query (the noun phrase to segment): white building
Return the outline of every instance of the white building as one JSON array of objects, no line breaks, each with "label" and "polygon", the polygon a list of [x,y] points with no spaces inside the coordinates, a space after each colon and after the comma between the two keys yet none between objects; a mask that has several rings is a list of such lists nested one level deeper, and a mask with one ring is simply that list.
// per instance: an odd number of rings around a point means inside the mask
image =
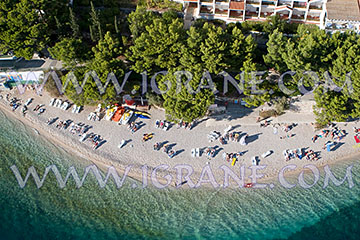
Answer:
[{"label": "white building", "polygon": [[185,15],[191,15],[195,18],[212,19],[218,19],[223,20],[228,23],[232,22],[255,21],[265,21],[268,16],[278,15],[283,19],[289,22],[309,24],[314,24],[318,26],[322,29],[327,29],[333,31],[348,29],[359,31],[360,23],[360,0],[173,0],[183,4],[185,8]]},{"label": "white building", "polygon": [[291,22],[310,24],[314,24],[324,28],[325,26],[326,6],[327,0],[175,0],[178,2],[182,3],[187,11],[194,13],[194,18],[215,19],[220,19],[228,22],[259,21],[265,21],[267,17],[277,14],[282,18]]},{"label": "white building", "polygon": [[360,33],[360,0],[328,0],[326,7],[326,16],[325,29],[332,31],[336,31],[353,30]]}]

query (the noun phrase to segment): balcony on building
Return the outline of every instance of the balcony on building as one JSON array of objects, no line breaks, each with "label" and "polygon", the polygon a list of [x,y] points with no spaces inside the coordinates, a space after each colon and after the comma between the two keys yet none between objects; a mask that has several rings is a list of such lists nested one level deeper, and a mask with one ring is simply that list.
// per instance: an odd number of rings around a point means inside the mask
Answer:
[{"label": "balcony on building", "polygon": [[243,14],[244,14],[243,10],[230,10],[230,13],[229,18],[242,19],[243,19]]},{"label": "balcony on building", "polygon": [[318,4],[310,4],[309,9],[312,10],[322,10],[322,5]]},{"label": "balcony on building", "polygon": [[319,22],[320,20],[320,16],[318,16],[314,15],[316,16],[308,15],[306,20],[308,21],[312,21]]},{"label": "balcony on building", "polygon": [[305,15],[304,17],[304,15],[293,14],[291,18],[291,20],[300,21],[304,20]]},{"label": "balcony on building", "polygon": [[246,18],[257,18],[258,16],[258,12],[248,11],[247,10],[245,14]]},{"label": "balcony on building", "polygon": [[213,8],[211,7],[205,6],[201,6],[200,10],[200,14],[204,15],[213,14]]},{"label": "balcony on building", "polygon": [[280,13],[278,14],[280,18],[280,19],[284,20],[288,20],[289,18],[289,14]]},{"label": "balcony on building", "polygon": [[215,0],[215,3],[221,3],[219,4],[223,3],[227,3],[230,1],[226,0]]},{"label": "balcony on building", "polygon": [[270,7],[273,6],[275,7],[275,2],[277,1],[267,0],[266,1],[262,1],[262,5],[265,5]]},{"label": "balcony on building", "polygon": [[227,17],[228,15],[228,10],[226,9],[215,8],[215,14],[220,16],[224,16]]},{"label": "balcony on building", "polygon": [[230,1],[229,9],[234,10],[244,10],[245,7],[244,2],[243,0],[242,1],[236,0],[238,1],[232,1],[234,0]]},{"label": "balcony on building", "polygon": [[213,0],[201,0],[201,3],[213,3]]},{"label": "balcony on building", "polygon": [[256,5],[260,5],[261,0],[247,0],[246,2],[247,4]]},{"label": "balcony on building", "polygon": [[291,6],[292,2],[292,0],[278,0],[278,4],[276,5],[280,6],[287,5],[287,6]]},{"label": "balcony on building", "polygon": [[307,3],[305,2],[294,2],[293,7],[294,8],[301,8],[306,9],[307,7]]},{"label": "balcony on building", "polygon": [[261,12],[260,14],[260,18],[266,18],[270,17],[273,13],[274,12]]},{"label": "balcony on building", "polygon": [[195,0],[184,0],[184,2],[193,3],[197,3],[199,1]]}]

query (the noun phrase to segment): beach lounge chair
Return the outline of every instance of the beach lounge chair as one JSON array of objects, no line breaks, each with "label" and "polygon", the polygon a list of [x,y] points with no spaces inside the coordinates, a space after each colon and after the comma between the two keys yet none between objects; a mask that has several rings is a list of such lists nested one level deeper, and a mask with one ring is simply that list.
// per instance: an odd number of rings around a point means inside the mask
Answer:
[{"label": "beach lounge chair", "polygon": [[201,153],[200,152],[200,148],[197,148],[195,149],[196,157],[200,157]]},{"label": "beach lounge chair", "polygon": [[286,161],[288,161],[290,159],[289,156],[288,150],[284,150],[283,153],[283,155]]},{"label": "beach lounge chair", "polygon": [[224,129],[224,132],[225,134],[229,132],[232,128],[231,124],[230,126],[229,124],[228,128]]},{"label": "beach lounge chair", "polygon": [[330,142],[326,144],[326,148],[329,153],[331,151],[331,147],[335,145],[335,143],[334,142]]},{"label": "beach lounge chair", "polygon": [[31,104],[31,103],[33,99],[34,98],[29,98],[24,105],[27,106],[30,104]]},{"label": "beach lounge chair", "polygon": [[62,100],[61,99],[57,99],[55,102],[55,107],[60,108],[62,104]]},{"label": "beach lounge chair", "polygon": [[69,103],[65,101],[64,101],[61,107],[62,110],[66,111],[68,109]]},{"label": "beach lounge chair", "polygon": [[124,140],[122,140],[118,146],[119,150],[120,149],[124,146],[126,141]]},{"label": "beach lounge chair", "polygon": [[360,140],[358,136],[356,134],[354,137],[356,143],[359,144],[360,142]]},{"label": "beach lounge chair", "polygon": [[75,113],[79,113],[81,109],[81,106],[77,106]]},{"label": "beach lounge chair", "polygon": [[88,134],[84,133],[79,140],[81,142],[85,141],[86,137],[87,139]]},{"label": "beach lounge chair", "polygon": [[170,124],[167,122],[165,122],[164,125],[164,129],[162,130],[167,131],[168,129]]},{"label": "beach lounge chair", "polygon": [[252,165],[255,165],[253,166],[257,165],[257,161],[256,156],[253,156],[251,160],[252,160]]},{"label": "beach lounge chair", "polygon": [[270,150],[266,152],[261,155],[264,159],[265,158],[270,155],[271,155],[272,151]]},{"label": "beach lounge chair", "polygon": [[196,157],[196,152],[194,148],[193,149],[192,147],[191,152],[192,157]]},{"label": "beach lounge chair", "polygon": [[247,135],[244,135],[240,140],[240,144],[244,146],[246,146],[247,145],[246,140]]},{"label": "beach lounge chair", "polygon": [[98,104],[98,106],[96,110],[95,111],[95,112],[100,113],[101,111],[101,104]]},{"label": "beach lounge chair", "polygon": [[234,166],[237,161],[237,158],[235,157],[233,157],[231,165]]},{"label": "beach lounge chair", "polygon": [[56,99],[54,98],[52,98],[49,103],[49,106],[53,106],[55,102]]}]

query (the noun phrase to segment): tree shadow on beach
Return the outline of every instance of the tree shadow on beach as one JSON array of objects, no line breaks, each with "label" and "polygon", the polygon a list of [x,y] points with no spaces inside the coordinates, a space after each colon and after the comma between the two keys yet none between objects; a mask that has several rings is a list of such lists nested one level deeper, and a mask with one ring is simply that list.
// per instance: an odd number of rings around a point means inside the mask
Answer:
[{"label": "tree shadow on beach", "polygon": [[85,129],[83,133],[87,133],[91,128],[94,128],[92,126],[88,125],[85,127]]},{"label": "tree shadow on beach", "polygon": [[179,149],[181,150],[177,150],[174,155],[174,157],[185,151],[184,149]]},{"label": "tree shadow on beach", "polygon": [[248,144],[255,141],[259,138],[259,135],[263,134],[261,133],[256,133],[258,134],[254,134],[252,135],[247,137],[246,141]]},{"label": "tree shadow on beach", "polygon": [[250,150],[246,150],[241,152],[241,156],[243,156]]},{"label": "tree shadow on beach", "polygon": [[146,125],[144,122],[141,121],[137,123],[138,129],[137,127],[137,132],[139,130]]},{"label": "tree shadow on beach", "polygon": [[238,128],[242,126],[239,124],[238,124],[234,126],[233,125],[229,132],[232,131],[233,131]]},{"label": "tree shadow on beach", "polygon": [[164,141],[160,143],[160,148],[162,148],[165,144],[169,143],[169,141]]},{"label": "tree shadow on beach", "polygon": [[55,118],[51,121],[47,124],[49,125],[52,125],[60,118],[58,117]]},{"label": "tree shadow on beach", "polygon": [[216,121],[229,120],[234,120],[245,117],[249,115],[253,112],[253,109],[242,106],[238,104],[228,104],[227,108],[226,109],[226,113],[217,115],[211,115],[210,114],[209,119],[215,119]]},{"label": "tree shadow on beach", "polygon": [[171,143],[173,144],[169,144],[168,147],[169,150],[173,148],[173,147],[177,145],[176,143]]},{"label": "tree shadow on beach", "polygon": [[336,144],[335,145],[333,149],[331,149],[331,151],[335,151],[343,145],[346,143],[341,142]]},{"label": "tree shadow on beach", "polygon": [[214,158],[215,157],[223,150],[224,150],[222,147],[218,148],[216,148],[217,146],[215,148]]},{"label": "tree shadow on beach", "polygon": [[123,146],[122,147],[122,148],[126,146],[128,143],[132,142],[132,139],[128,139],[130,140],[125,140],[125,142]]},{"label": "tree shadow on beach", "polygon": [[108,141],[104,140],[102,140],[95,149],[95,150],[99,148]]}]

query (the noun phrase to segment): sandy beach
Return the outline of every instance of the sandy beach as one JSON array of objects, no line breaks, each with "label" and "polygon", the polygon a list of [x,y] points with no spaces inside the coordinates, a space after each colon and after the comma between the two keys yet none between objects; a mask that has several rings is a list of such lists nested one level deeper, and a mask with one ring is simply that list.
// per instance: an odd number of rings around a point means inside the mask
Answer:
[{"label": "sandy beach", "polygon": [[[161,110],[152,108],[149,112],[152,119],[136,119],[135,122],[140,123],[141,128],[133,134],[126,126],[120,126],[114,122],[103,119],[99,121],[91,121],[87,119],[89,113],[94,111],[96,107],[86,107],[78,114],[72,113],[70,108],[66,111],[48,105],[52,96],[45,92],[40,96],[29,90],[23,95],[18,95],[16,88],[10,92],[11,97],[21,98],[23,105],[29,97],[34,98],[24,118],[21,112],[22,106],[12,113],[10,105],[5,99],[6,92],[0,93],[3,97],[0,101],[0,106],[2,110],[38,131],[42,135],[56,144],[104,169],[113,165],[121,174],[128,165],[133,166],[128,176],[142,181],[142,166],[148,166],[150,176],[151,170],[160,165],[168,165],[169,169],[158,174],[159,181],[165,183],[164,175],[170,174],[174,177],[171,185],[174,185],[176,173],[175,166],[182,164],[190,165],[194,169],[191,178],[195,184],[199,180],[202,169],[209,164],[219,185],[223,182],[224,172],[220,167],[226,165],[238,174],[241,165],[245,165],[247,177],[252,172],[247,168],[252,166],[252,158],[258,155],[259,165],[266,165],[266,168],[258,172],[264,174],[262,181],[276,177],[282,168],[289,164],[294,164],[298,167],[290,173],[303,170],[303,166],[310,164],[315,164],[320,167],[324,165],[331,164],[344,158],[359,153],[359,148],[355,147],[353,126],[359,126],[356,122],[335,124],[340,129],[347,133],[333,151],[328,152],[322,148],[327,141],[332,141],[330,137],[319,138],[314,144],[311,138],[321,131],[315,131],[311,123],[311,116],[297,116],[291,113],[272,119],[272,124],[276,123],[280,124],[275,135],[272,125],[265,127],[260,127],[260,123],[256,123],[257,111],[245,117],[228,119],[216,117],[208,117],[203,119],[191,130],[180,128],[176,125],[172,125],[168,131],[163,130],[155,127],[155,120],[165,120],[165,113]],[[99,134],[106,142],[97,149],[93,150],[91,141],[79,142],[80,137],[72,134],[67,130],[60,130],[55,127],[56,123],[48,126],[45,121],[54,117],[60,117],[57,121],[70,119],[76,123],[81,122],[93,127],[88,132]],[[229,141],[222,145],[218,139],[210,143],[207,136],[212,130],[222,133],[231,125],[230,132],[237,133],[241,136],[248,134],[248,143],[245,147],[238,142]],[[285,161],[283,154],[284,149],[298,149],[296,148],[311,149],[321,155],[318,161],[309,161],[304,158]],[[215,157],[210,159],[203,153],[201,157],[191,157],[191,148],[205,149],[207,147],[215,147],[216,151]],[[178,154],[173,158],[169,158],[162,150],[156,151],[152,148],[156,142],[166,142]],[[230,153],[244,153],[234,165],[223,159],[223,152]],[[33,110],[37,104],[44,104],[46,109],[44,113],[39,116]],[[281,128],[285,124],[296,123],[297,125],[286,134]],[[146,133],[154,133],[153,139],[143,142],[141,137]],[[128,141],[121,149],[117,147],[123,139]],[[272,154],[264,158],[260,156],[271,149]],[[285,134],[294,135],[288,139]],[[65,100],[63,95],[60,99]]]}]

